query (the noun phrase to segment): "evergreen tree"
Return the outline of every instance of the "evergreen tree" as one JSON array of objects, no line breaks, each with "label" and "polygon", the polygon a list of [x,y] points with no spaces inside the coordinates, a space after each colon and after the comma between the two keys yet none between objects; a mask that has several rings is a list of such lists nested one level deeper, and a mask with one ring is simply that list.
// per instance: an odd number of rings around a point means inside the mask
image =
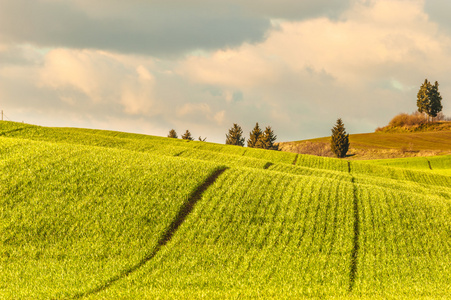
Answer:
[{"label": "evergreen tree", "polygon": [[166,137],[173,138],[178,138],[176,131],[173,129],[172,128],[169,132],[168,136]]},{"label": "evergreen tree", "polygon": [[430,117],[436,117],[438,113],[442,110],[442,106],[441,102],[442,98],[438,89],[438,84],[437,80],[433,86],[426,78],[424,82],[421,86],[417,94],[417,105],[419,113],[425,113],[428,117],[428,122]]},{"label": "evergreen tree", "polygon": [[262,132],[257,122],[254,128],[250,133],[250,137],[247,141],[247,146],[251,148],[255,148],[258,140],[259,140],[262,134]]},{"label": "evergreen tree", "polygon": [[428,114],[432,117],[437,117],[438,113],[442,111],[442,106],[441,102],[442,98],[439,91],[438,92],[438,87],[439,85],[437,80],[433,86],[431,86],[430,99],[430,105]]},{"label": "evergreen tree", "polygon": [[424,82],[421,86],[420,89],[417,94],[417,102],[418,112],[427,114],[429,105],[430,105],[430,101],[429,97],[431,86],[430,82],[429,82],[426,78]]},{"label": "evergreen tree", "polygon": [[185,134],[182,135],[182,139],[187,140],[188,140],[192,141],[193,139],[193,138],[189,130],[186,130]]},{"label": "evergreen tree", "polygon": [[267,126],[265,130],[257,142],[255,147],[270,150],[279,150],[277,145],[274,144],[275,141],[277,137],[272,130],[271,126]]},{"label": "evergreen tree", "polygon": [[241,127],[235,123],[234,123],[232,128],[230,129],[228,134],[226,134],[226,144],[231,145],[244,146],[245,139],[246,138],[242,137],[243,131]]},{"label": "evergreen tree", "polygon": [[349,148],[349,134],[346,134],[346,133],[343,122],[342,122],[341,118],[339,118],[336,123],[332,130],[331,145],[331,149],[334,154],[339,158],[341,158],[345,157],[347,152]]}]

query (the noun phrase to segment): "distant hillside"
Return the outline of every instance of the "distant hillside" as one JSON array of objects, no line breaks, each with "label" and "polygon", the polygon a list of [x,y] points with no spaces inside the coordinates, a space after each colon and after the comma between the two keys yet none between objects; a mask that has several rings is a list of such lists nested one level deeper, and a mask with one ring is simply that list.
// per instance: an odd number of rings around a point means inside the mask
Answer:
[{"label": "distant hillside", "polygon": [[[385,127],[374,133],[358,134],[350,135],[350,149],[348,153],[348,159],[368,159],[395,158],[451,154],[451,122],[439,122],[431,124],[425,124],[413,127]],[[330,136],[316,139],[279,143],[281,150],[290,152],[332,157],[330,150]]]}]

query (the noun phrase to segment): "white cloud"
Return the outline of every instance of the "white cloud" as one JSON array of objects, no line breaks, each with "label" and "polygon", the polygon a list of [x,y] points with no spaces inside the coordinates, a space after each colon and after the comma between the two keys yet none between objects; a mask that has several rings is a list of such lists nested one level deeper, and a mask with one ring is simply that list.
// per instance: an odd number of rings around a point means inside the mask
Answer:
[{"label": "white cloud", "polygon": [[221,111],[216,113],[213,118],[215,120],[218,125],[220,125],[224,124],[225,118],[225,112],[226,114],[225,110],[223,110]]},{"label": "white cloud", "polygon": [[159,113],[153,93],[155,82],[154,76],[142,65],[136,66],[133,58],[129,62],[121,56],[117,56],[102,51],[61,49],[56,49],[49,52],[45,57],[45,64],[41,71],[41,79],[40,84],[44,87],[49,87],[60,93],[63,101],[74,105],[75,101],[67,95],[73,88],[83,93],[95,104],[101,104],[108,105],[114,103],[119,103],[123,105],[125,113],[136,115],[153,115]]},{"label": "white cloud", "polygon": [[448,78],[451,63],[448,59],[451,46],[451,38],[440,31],[437,25],[430,21],[422,9],[423,1],[382,0],[367,2],[359,1],[337,21],[321,18],[295,22],[278,21],[279,27],[269,32],[265,41],[257,44],[245,44],[236,49],[218,50],[207,56],[192,56],[181,64],[179,72],[194,82],[223,88],[226,100],[230,101],[230,90],[243,89],[247,104],[253,103],[261,118],[278,123],[285,129],[293,128],[293,122],[300,128],[309,123],[333,122],[339,115],[355,124],[360,120],[368,124],[351,130],[368,131],[376,122],[381,126],[399,111],[411,111],[415,109],[416,89],[426,77],[451,84]]}]

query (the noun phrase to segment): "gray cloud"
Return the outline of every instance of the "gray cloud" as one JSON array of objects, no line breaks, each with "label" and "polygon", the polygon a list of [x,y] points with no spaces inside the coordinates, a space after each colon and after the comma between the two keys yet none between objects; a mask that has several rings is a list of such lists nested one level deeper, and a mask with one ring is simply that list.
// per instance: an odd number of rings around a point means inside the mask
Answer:
[{"label": "gray cloud", "polygon": [[240,1],[210,1],[204,0],[182,1],[143,1],[135,0],[131,1],[103,0],[94,1],[78,0],[67,1],[21,0],[0,0],[0,43],[31,44],[43,47],[92,48],[127,53],[136,53],[157,56],[169,57],[197,50],[207,50],[237,46],[245,42],[257,42],[263,40],[266,32],[271,26],[270,18],[300,19],[322,15],[336,15],[348,6],[348,1],[337,0],[305,1],[290,0],[276,1]]},{"label": "gray cloud", "polygon": [[155,8],[151,5],[129,7],[130,12],[125,16],[120,15],[100,16],[87,12],[66,2],[52,2],[17,0],[13,1],[5,0],[0,0],[0,41],[19,44],[28,43],[43,47],[94,48],[129,53],[138,53],[156,56],[170,56],[198,49],[211,49],[236,46],[245,41],[254,42],[262,39],[270,24],[269,20],[261,17],[247,15],[237,10],[220,11],[215,14],[211,12],[202,10],[178,8]]},{"label": "gray cloud", "polygon": [[427,13],[431,21],[435,22],[439,24],[441,28],[451,32],[451,24],[449,16],[451,9],[451,2],[448,0],[425,0],[424,7],[425,12]]},{"label": "gray cloud", "polygon": [[332,18],[336,18],[349,7],[352,1],[350,0],[316,0],[311,1],[287,0],[281,0],[277,1],[269,0],[262,0],[258,1],[250,0],[245,1],[235,1],[250,11],[272,18],[278,18],[290,20],[301,20],[315,17],[324,16]]}]

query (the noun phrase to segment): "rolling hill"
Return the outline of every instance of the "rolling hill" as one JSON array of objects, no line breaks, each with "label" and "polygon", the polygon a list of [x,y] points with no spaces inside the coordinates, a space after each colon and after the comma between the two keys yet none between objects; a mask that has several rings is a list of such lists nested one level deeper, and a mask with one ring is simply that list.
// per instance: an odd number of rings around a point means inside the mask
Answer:
[{"label": "rolling hill", "polygon": [[[451,154],[451,122],[444,122],[438,126],[434,126],[428,127],[423,130],[411,131],[400,129],[396,130],[392,128],[391,130],[372,133],[356,134],[349,135],[350,146],[348,159],[364,159],[395,158],[442,155]],[[301,141],[279,143],[281,150],[297,153],[305,153],[328,156],[332,157],[332,153],[328,151],[330,142],[330,137],[319,138]]]},{"label": "rolling hill", "polygon": [[0,215],[0,299],[105,299],[292,298],[445,298],[451,295],[451,155],[381,161],[353,161],[305,155],[117,132],[70,128],[49,128],[10,122],[0,122]]}]

